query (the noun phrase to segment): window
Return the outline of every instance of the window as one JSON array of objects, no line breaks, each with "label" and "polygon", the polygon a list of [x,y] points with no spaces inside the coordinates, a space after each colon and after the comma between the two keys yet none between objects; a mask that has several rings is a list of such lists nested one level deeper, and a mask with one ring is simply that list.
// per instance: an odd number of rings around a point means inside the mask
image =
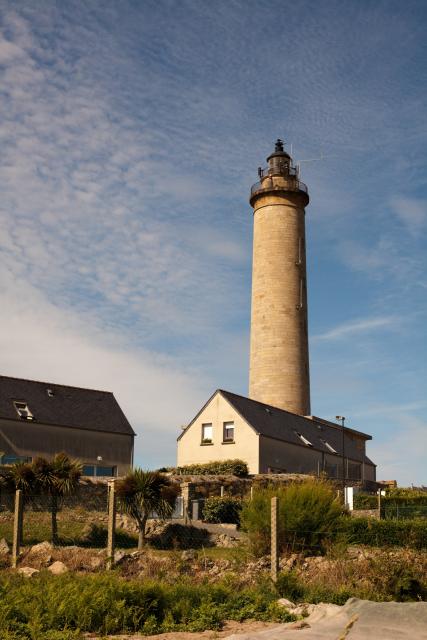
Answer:
[{"label": "window", "polygon": [[296,434],[305,445],[313,447],[311,446],[313,446],[311,442],[300,433],[299,432],[295,432]]},{"label": "window", "polygon": [[13,454],[3,454],[0,458],[0,464],[6,465],[18,463],[22,462],[24,463],[33,461],[32,460],[32,458],[27,456],[20,456]]},{"label": "window", "polygon": [[233,442],[234,440],[234,422],[224,422],[223,425],[223,441],[226,442]]},{"label": "window", "polygon": [[114,467],[98,466],[96,467],[95,468],[95,475],[98,477],[113,477],[117,474],[115,472],[116,468]]},{"label": "window", "polygon": [[116,467],[111,467],[91,465],[83,465],[82,472],[82,476],[99,477],[112,477],[116,476]]},{"label": "window", "polygon": [[49,389],[48,387],[47,392],[48,397],[54,397],[54,392],[50,387]]},{"label": "window", "polygon": [[33,420],[34,418],[33,414],[31,412],[28,407],[27,403],[23,401],[14,401],[14,406],[20,418],[28,420]]},{"label": "window", "polygon": [[202,424],[202,443],[205,444],[210,444],[212,443],[213,435],[213,428],[212,423],[205,423],[207,424]]},{"label": "window", "polygon": [[323,440],[322,441],[323,443],[330,452],[336,454],[338,453],[327,441]]}]

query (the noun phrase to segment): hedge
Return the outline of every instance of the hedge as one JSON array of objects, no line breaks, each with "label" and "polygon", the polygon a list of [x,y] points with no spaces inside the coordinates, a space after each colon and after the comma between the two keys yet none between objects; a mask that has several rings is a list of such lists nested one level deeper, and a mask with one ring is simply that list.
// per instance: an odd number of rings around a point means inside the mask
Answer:
[{"label": "hedge", "polygon": [[238,499],[230,497],[211,497],[206,499],[203,507],[202,516],[203,521],[210,523],[217,523],[240,524],[240,512],[242,508],[242,502]]},{"label": "hedge", "polygon": [[427,521],[419,519],[409,520],[378,520],[371,518],[359,518],[344,516],[340,520],[337,531],[339,538],[343,538],[348,544],[361,544],[380,547],[395,546],[409,547],[417,549],[427,549]]},{"label": "hedge", "polygon": [[248,466],[243,460],[237,459],[229,459],[231,460],[215,461],[203,464],[196,464],[177,467],[175,471],[178,475],[233,475],[239,477],[246,477],[248,474]]}]

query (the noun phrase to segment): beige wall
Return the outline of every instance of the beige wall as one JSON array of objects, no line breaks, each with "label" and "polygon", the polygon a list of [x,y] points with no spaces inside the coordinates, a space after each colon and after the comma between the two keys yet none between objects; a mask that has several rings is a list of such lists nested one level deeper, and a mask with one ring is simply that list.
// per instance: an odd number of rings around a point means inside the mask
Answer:
[{"label": "beige wall", "polygon": [[[213,461],[239,458],[247,463],[251,474],[259,473],[259,437],[255,432],[239,415],[236,411],[221,394],[217,393],[178,441],[177,465],[181,466],[198,463],[205,463]],[[234,444],[223,444],[223,422],[234,421],[235,437]],[[202,426],[205,423],[213,423],[213,444],[201,445]]]},{"label": "beige wall", "polygon": [[[254,224],[251,325],[249,396],[254,399],[302,415],[310,415],[309,366],[308,347],[305,230],[305,206],[307,198],[304,194],[269,191],[256,197],[253,202],[254,210]],[[278,177],[273,179],[278,184],[282,179]]]}]

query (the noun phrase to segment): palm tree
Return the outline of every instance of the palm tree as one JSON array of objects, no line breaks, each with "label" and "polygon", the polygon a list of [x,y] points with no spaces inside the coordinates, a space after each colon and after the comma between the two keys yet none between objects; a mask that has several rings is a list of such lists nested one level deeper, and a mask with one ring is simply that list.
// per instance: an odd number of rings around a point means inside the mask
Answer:
[{"label": "palm tree", "polygon": [[66,495],[72,494],[77,490],[81,476],[82,468],[79,462],[71,459],[64,453],[57,453],[51,461],[41,457],[36,458],[32,464],[36,485],[41,493],[47,495],[49,499],[49,509],[51,513],[52,539],[52,544],[58,544],[59,540],[58,536],[57,515],[60,505],[61,499]]},{"label": "palm tree", "polygon": [[157,517],[163,520],[171,516],[179,490],[178,485],[171,482],[168,477],[157,472],[144,470],[137,468],[116,482],[116,493],[120,505],[124,512],[130,515],[137,523],[139,532],[138,541],[138,549],[144,547],[146,535],[146,524],[150,514],[155,513]]}]

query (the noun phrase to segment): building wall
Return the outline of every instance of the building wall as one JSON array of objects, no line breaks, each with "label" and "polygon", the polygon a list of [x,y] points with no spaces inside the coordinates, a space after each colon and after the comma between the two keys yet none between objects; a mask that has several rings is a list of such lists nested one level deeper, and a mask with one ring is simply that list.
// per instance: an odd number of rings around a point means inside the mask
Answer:
[{"label": "building wall", "polygon": [[[336,474],[330,473],[332,477],[342,478],[342,460],[340,455],[335,455],[322,452],[303,445],[297,445],[262,436],[260,436],[260,473],[268,473],[268,471],[309,474],[319,474],[323,471],[336,469]],[[349,480],[375,480],[375,467],[352,459],[345,458],[346,474]],[[355,465],[359,466],[360,479],[356,475]]]},{"label": "building wall", "polygon": [[[177,465],[181,466],[198,463],[205,463],[213,461],[240,458],[248,464],[249,473],[254,474],[259,473],[259,437],[254,431],[239,415],[235,410],[218,392],[211,400],[194,422],[178,441]],[[234,444],[223,443],[223,423],[233,421],[235,429]],[[204,423],[213,423],[213,444],[201,444],[202,435],[202,427]]]},{"label": "building wall", "polygon": [[[37,422],[6,420],[0,420],[0,450],[5,453],[26,457],[34,457],[38,456],[51,457],[55,454],[62,451],[84,463],[106,466],[116,466],[118,475],[124,475],[131,467],[133,452],[133,437],[126,434],[108,433],[84,430],[59,426],[46,425]],[[97,462],[97,456],[102,456],[102,462]]]},{"label": "building wall", "polygon": [[[258,196],[254,204],[254,223],[250,363],[249,397],[300,415],[310,415],[310,409],[306,269],[305,252],[305,215],[304,206],[307,200],[306,196],[281,192],[273,194]],[[283,179],[275,176],[275,187]]]}]

